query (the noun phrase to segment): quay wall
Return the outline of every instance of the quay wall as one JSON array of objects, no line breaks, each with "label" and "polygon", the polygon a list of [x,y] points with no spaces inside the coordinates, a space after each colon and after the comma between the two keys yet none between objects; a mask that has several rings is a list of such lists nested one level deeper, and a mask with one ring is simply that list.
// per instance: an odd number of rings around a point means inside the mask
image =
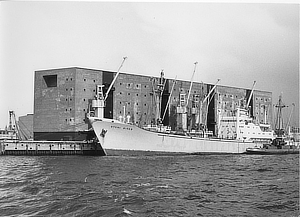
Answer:
[{"label": "quay wall", "polygon": [[79,141],[20,141],[4,140],[0,142],[0,155],[102,155],[100,156],[106,155],[100,144],[95,143],[90,143]]}]

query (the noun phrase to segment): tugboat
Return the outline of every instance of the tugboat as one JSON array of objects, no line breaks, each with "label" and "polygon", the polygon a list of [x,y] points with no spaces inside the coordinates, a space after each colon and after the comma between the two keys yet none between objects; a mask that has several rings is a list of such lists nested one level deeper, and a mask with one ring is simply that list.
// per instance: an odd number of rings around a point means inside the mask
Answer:
[{"label": "tugboat", "polygon": [[295,141],[295,139],[294,138],[290,138],[286,131],[286,130],[283,129],[282,108],[286,107],[282,102],[282,97],[280,94],[278,103],[275,107],[278,109],[276,118],[275,131],[276,137],[267,144],[263,144],[263,147],[259,147],[249,148],[246,149],[246,154],[268,155],[283,154],[299,154],[299,145],[300,147],[299,141]]}]

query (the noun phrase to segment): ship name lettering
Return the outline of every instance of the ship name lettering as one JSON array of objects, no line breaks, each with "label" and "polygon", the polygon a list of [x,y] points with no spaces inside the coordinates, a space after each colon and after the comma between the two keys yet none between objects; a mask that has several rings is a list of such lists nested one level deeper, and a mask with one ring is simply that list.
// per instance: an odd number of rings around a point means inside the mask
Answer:
[{"label": "ship name lettering", "polygon": [[111,128],[115,128],[120,129],[120,127],[118,126],[111,126]]},{"label": "ship name lettering", "polygon": [[128,127],[123,127],[123,129],[128,130],[132,130],[132,128]]}]

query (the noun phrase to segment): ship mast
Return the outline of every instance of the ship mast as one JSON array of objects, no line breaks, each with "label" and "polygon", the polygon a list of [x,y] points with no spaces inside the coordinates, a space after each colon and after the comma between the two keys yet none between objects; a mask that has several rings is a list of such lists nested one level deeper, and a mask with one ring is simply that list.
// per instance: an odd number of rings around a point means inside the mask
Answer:
[{"label": "ship mast", "polygon": [[156,120],[158,125],[160,125],[162,121],[161,117],[162,97],[164,89],[166,83],[166,79],[164,79],[164,73],[162,69],[161,73],[161,77],[159,78],[159,82],[155,91],[156,92],[155,96],[156,104]]},{"label": "ship mast", "polygon": [[282,99],[282,94],[280,94],[278,104],[275,105],[275,106],[277,109],[277,113],[275,125],[275,133],[276,133],[278,137],[282,137],[284,134],[283,124],[282,115],[282,108],[287,107],[283,104]]},{"label": "ship mast", "polygon": [[92,100],[92,107],[94,108],[95,112],[94,117],[100,118],[104,118],[104,113],[105,103],[109,94],[109,93],[115,82],[120,73],[120,69],[122,68],[123,64],[127,58],[128,57],[123,57],[123,60],[117,72],[117,73],[109,87],[107,91],[104,96],[103,89],[104,85],[97,85],[96,90],[96,94],[95,99]]}]

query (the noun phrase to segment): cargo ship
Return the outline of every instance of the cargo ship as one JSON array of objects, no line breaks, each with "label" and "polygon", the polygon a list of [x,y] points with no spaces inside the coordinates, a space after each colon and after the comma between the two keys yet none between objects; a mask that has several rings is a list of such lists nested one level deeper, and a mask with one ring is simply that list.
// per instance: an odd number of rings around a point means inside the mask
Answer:
[{"label": "cargo ship", "polygon": [[[171,130],[171,127],[162,125],[165,113],[161,109],[161,96],[164,89],[164,73],[161,72],[160,80],[154,92],[157,111],[155,119],[158,121],[154,124],[141,127],[130,123],[130,118],[126,118],[124,112],[124,117],[119,120],[104,118],[105,101],[119,73],[120,67],[113,81],[105,94],[103,92],[103,85],[98,85],[95,98],[92,102],[93,112],[88,117],[94,132],[101,146],[108,155],[112,155],[125,153],[130,154],[136,154],[140,152],[160,154],[234,154],[245,153],[247,148],[253,148],[272,140],[274,136],[269,124],[256,124],[250,115],[248,106],[253,92],[254,84],[247,104],[243,107],[238,108],[229,115],[220,113],[221,117],[219,119],[218,127],[220,132],[217,136],[213,136],[212,132],[208,131],[204,123],[199,124],[198,130],[187,130],[187,108],[193,81],[191,83],[189,94],[185,103],[177,108],[177,113],[181,115],[183,126],[183,130],[179,132]],[[208,100],[218,81],[202,102],[201,106]],[[230,138],[225,134],[233,131]],[[195,63],[195,67],[192,78],[193,78],[197,63]],[[172,96],[172,88],[170,96]],[[122,63],[124,63],[125,57]]]}]

